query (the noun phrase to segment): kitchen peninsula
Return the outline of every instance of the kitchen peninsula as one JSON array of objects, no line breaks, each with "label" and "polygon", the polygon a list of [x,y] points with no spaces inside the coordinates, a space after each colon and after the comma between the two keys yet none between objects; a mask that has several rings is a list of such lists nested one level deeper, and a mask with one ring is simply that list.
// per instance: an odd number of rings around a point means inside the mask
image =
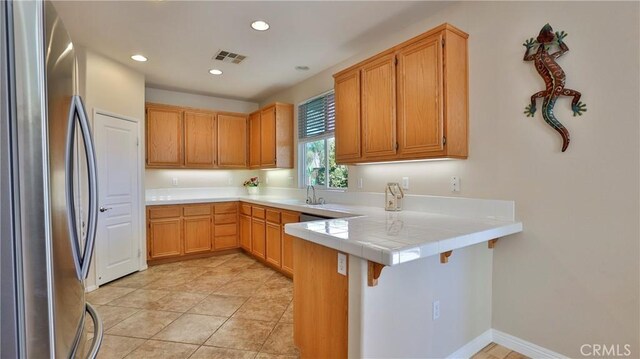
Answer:
[{"label": "kitchen peninsula", "polygon": [[177,193],[153,193],[152,189],[146,196],[148,209],[157,205],[232,202],[327,217],[323,220],[283,224],[283,235],[293,236],[294,318],[294,340],[303,357],[411,357],[419,356],[445,357],[491,328],[491,296],[492,248],[501,244],[495,240],[522,231],[522,223],[514,219],[514,202],[504,201],[426,196],[407,196],[404,212],[388,212],[374,203],[383,203],[381,194],[345,193],[341,196],[329,197],[327,205],[306,205],[300,191],[288,190],[284,193],[250,196],[226,192],[187,190]]}]

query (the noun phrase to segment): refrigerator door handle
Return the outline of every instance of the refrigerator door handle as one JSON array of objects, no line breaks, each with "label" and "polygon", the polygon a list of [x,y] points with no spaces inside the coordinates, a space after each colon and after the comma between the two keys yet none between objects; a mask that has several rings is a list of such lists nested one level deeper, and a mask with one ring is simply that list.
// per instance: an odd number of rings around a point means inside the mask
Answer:
[{"label": "refrigerator door handle", "polygon": [[[97,182],[95,150],[88,121],[82,100],[79,95],[73,95],[71,102],[68,121],[65,160],[66,202],[69,214],[67,219],[76,273],[81,281],[87,277],[91,261],[97,228],[98,211]],[[85,151],[88,175],[88,221],[84,249],[81,254],[80,241],[76,224],[76,211],[74,197],[74,183],[73,178],[76,117],[79,123]]]},{"label": "refrigerator door handle", "polygon": [[95,309],[91,304],[87,302],[86,305],[86,309],[89,314],[92,318],[94,327],[94,334],[91,346],[91,348],[88,353],[87,359],[94,359],[96,358],[102,342],[103,336],[103,324],[101,319],[99,315]]},{"label": "refrigerator door handle", "polygon": [[81,130],[86,154],[88,177],[88,189],[89,193],[88,200],[88,224],[86,234],[84,252],[82,256],[82,280],[87,278],[90,267],[96,237],[98,216],[98,199],[97,166],[94,144],[84,105],[80,95],[73,96]]},{"label": "refrigerator door handle", "polygon": [[75,131],[77,111],[75,97],[72,97],[68,115],[66,144],[65,153],[65,195],[67,211],[68,211],[67,221],[69,232],[69,238],[71,242],[72,255],[76,272],[78,279],[82,281],[84,279],[82,269],[82,258],[80,252],[80,242],[78,234],[78,230],[76,224],[76,213],[74,197],[74,158],[75,136]]}]

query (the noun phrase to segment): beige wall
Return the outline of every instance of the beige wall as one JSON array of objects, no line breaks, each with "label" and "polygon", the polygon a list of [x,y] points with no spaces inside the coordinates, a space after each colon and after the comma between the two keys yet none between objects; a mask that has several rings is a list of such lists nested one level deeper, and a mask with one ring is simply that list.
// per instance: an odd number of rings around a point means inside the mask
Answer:
[{"label": "beige wall", "polygon": [[[419,24],[399,24],[398,31],[380,39],[379,45],[355,58],[337,65],[265,101],[299,102],[333,88],[332,73],[444,22],[449,22],[469,33],[470,87],[470,154],[468,160],[356,166],[350,166],[350,190],[355,190],[355,179],[363,177],[364,191],[382,192],[384,183],[410,176],[411,193],[515,200],[518,218],[524,222],[524,232],[499,242],[494,252],[492,327],[568,356],[579,357],[581,344],[633,344],[633,357],[640,357],[639,196],[640,171],[639,142],[639,3],[553,2],[536,3],[514,2],[463,2],[428,15]],[[581,91],[589,111],[581,117],[572,117],[569,98],[558,100],[555,113],[571,133],[572,141],[566,153],[560,153],[561,139],[542,119],[539,112],[533,119],[525,117],[523,112],[530,96],[545,86],[532,65],[522,61],[524,40],[535,36],[547,21],[557,30],[566,30],[570,52],[558,61],[567,73],[567,86]],[[296,171],[279,171],[271,175],[269,186],[289,186],[290,177],[296,177]],[[449,177],[461,177],[462,192],[455,194],[449,192]]]},{"label": "beige wall", "polygon": [[249,113],[258,109],[258,104],[253,102],[235,100],[209,96],[199,95],[181,92],[152,88],[147,87],[145,91],[146,93],[146,101],[150,102],[197,108],[234,112]]},{"label": "beige wall", "polygon": [[79,48],[77,53],[79,65],[80,79],[79,88],[91,117],[93,109],[100,109],[144,121],[144,104],[145,98],[144,75],[104,56],[87,49]]},{"label": "beige wall", "polygon": [[[78,90],[84,101],[90,121],[93,125],[94,110],[100,110],[138,120],[140,132],[140,146],[144,149],[144,108],[145,96],[144,89],[145,79],[143,75],[121,64],[85,48],[76,48],[78,63]],[[90,290],[96,283],[95,259],[91,267],[86,283]],[[140,155],[140,171],[139,175],[142,182],[139,190],[144,197],[143,189],[144,173],[144,155]],[[141,222],[140,244],[142,253],[146,253],[145,244],[145,227]],[[138,208],[139,218],[144,222],[144,205],[143,198],[140,198],[140,207]],[[83,187],[83,198],[86,206],[87,190]],[[140,267],[146,266],[146,261],[142,257]],[[81,160],[81,172],[87,170],[82,167],[83,163]]]},{"label": "beige wall", "polygon": [[[175,170],[161,169],[146,169],[146,189],[171,188],[191,188],[214,187],[241,187],[243,182],[251,177],[260,175],[261,171],[249,170],[183,170],[179,169]],[[179,181],[177,186],[173,186],[173,177]]]}]

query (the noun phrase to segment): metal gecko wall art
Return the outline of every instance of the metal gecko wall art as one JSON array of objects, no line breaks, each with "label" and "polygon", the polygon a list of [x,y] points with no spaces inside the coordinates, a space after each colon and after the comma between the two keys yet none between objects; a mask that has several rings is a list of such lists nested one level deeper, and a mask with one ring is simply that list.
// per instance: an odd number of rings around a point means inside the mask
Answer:
[{"label": "metal gecko wall art", "polygon": [[[526,47],[526,49],[523,61],[533,61],[536,69],[545,82],[545,90],[537,92],[531,96],[531,103],[526,108],[524,112],[528,117],[533,117],[536,111],[536,100],[543,97],[542,116],[545,122],[558,132],[559,132],[563,140],[562,152],[566,151],[570,142],[570,137],[569,132],[554,115],[554,107],[557,100],[560,96],[566,96],[573,97],[571,104],[572,111],[574,116],[583,114],[586,110],[586,105],[580,101],[581,93],[575,90],[565,88],[565,84],[566,76],[562,68],[557,64],[556,59],[565,54],[569,49],[564,40],[567,35],[564,31],[554,33],[552,27],[547,23],[541,30],[536,39],[531,38],[522,45]],[[557,51],[550,53],[551,48],[556,45]],[[532,52],[537,46],[537,51]]]}]

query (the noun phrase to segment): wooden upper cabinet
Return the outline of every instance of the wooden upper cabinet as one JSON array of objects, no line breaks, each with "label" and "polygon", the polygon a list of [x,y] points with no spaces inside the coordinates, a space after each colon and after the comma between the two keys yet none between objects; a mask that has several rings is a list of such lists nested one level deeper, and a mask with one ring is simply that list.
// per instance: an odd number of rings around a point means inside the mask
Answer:
[{"label": "wooden upper cabinet", "polygon": [[217,118],[218,146],[217,152],[218,154],[218,167],[233,168],[243,168],[247,167],[248,137],[247,116],[224,114],[219,114]]},{"label": "wooden upper cabinet", "polygon": [[293,105],[280,103],[275,103],[249,115],[249,168],[293,168]]},{"label": "wooden upper cabinet", "polygon": [[262,110],[260,113],[261,117],[260,156],[261,160],[260,161],[261,167],[275,167],[276,163],[276,108],[273,106]]},{"label": "wooden upper cabinet", "polygon": [[185,131],[185,166],[192,168],[213,168],[216,164],[216,125],[215,127],[216,117],[214,113],[188,111],[184,111]]},{"label": "wooden upper cabinet", "polygon": [[146,110],[146,163],[147,167],[173,168],[182,167],[184,163],[183,150],[183,111],[177,108],[158,106],[149,106]]},{"label": "wooden upper cabinet", "polygon": [[362,69],[362,116],[363,142],[363,157],[372,158],[396,155],[396,105],[395,54],[390,54],[365,65]]},{"label": "wooden upper cabinet", "polygon": [[439,34],[402,49],[397,53],[398,63],[397,67],[398,79],[398,133],[399,151],[401,155],[411,155],[444,150],[443,98],[442,63],[442,35]]},{"label": "wooden upper cabinet", "polygon": [[[448,24],[444,24],[334,75],[336,98],[336,158],[339,163],[364,163],[369,162],[437,158],[468,158],[468,73],[467,34]],[[358,138],[361,142],[361,154],[356,153]],[[354,134],[359,120],[360,137]]]},{"label": "wooden upper cabinet", "polygon": [[259,168],[261,163],[261,115],[260,111],[252,113],[249,117],[249,168]]},{"label": "wooden upper cabinet", "polygon": [[335,79],[335,121],[336,131],[335,150],[336,160],[342,163],[361,158],[361,144],[360,137],[361,131],[360,104],[360,71],[357,69],[346,73]]}]

